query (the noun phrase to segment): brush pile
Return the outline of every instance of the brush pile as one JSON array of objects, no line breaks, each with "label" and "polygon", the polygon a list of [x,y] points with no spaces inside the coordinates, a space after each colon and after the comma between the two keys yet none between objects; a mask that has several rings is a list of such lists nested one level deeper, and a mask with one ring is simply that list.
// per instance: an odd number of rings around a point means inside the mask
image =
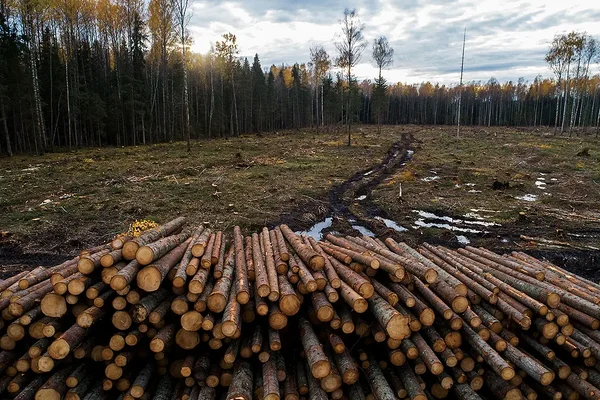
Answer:
[{"label": "brush pile", "polygon": [[501,256],[481,248],[450,249],[424,244],[416,249],[390,239],[328,235],[320,241],[294,233],[286,224],[244,236],[238,226],[229,233],[186,227],[182,217],[134,236],[121,236],[57,266],[26,271],[0,282],[1,335],[0,340],[0,397],[20,399],[283,399],[372,399],[376,400],[445,398],[474,399],[485,397],[508,399],[600,399],[600,374],[597,361],[600,357],[600,286],[549,263],[518,252]]}]

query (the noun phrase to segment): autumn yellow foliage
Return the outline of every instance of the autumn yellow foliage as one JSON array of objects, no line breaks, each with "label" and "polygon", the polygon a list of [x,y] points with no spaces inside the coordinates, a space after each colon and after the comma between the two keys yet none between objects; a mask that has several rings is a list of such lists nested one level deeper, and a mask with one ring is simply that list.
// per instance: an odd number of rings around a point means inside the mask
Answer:
[{"label": "autumn yellow foliage", "polygon": [[159,225],[154,221],[146,219],[141,220],[137,220],[130,224],[127,234],[129,236],[137,237],[146,230],[154,228]]}]

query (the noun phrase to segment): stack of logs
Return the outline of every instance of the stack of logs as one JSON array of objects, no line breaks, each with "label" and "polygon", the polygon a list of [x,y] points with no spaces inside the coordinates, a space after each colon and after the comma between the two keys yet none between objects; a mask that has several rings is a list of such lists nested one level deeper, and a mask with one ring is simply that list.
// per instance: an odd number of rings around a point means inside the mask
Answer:
[{"label": "stack of logs", "polygon": [[187,229],[181,217],[133,238],[123,236],[56,266],[23,272],[0,282],[1,337],[0,342],[0,397],[19,399],[263,399],[274,400],[323,399],[376,400],[446,398],[563,399],[600,399],[600,286],[549,263],[518,252],[501,256],[484,249],[468,247],[455,250],[424,244],[417,249],[390,239],[326,235],[321,242],[295,233],[285,224],[245,236],[236,226],[230,236],[202,227]]}]

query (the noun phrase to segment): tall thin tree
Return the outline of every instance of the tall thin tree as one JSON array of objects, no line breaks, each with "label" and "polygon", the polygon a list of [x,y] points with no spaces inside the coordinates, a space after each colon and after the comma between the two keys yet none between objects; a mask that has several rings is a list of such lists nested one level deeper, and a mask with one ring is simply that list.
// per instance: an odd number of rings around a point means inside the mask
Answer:
[{"label": "tall thin tree", "polygon": [[462,90],[463,82],[464,60],[465,51],[466,37],[466,27],[464,28],[463,43],[462,49],[461,68],[459,88],[459,96],[457,116],[457,138],[461,137],[460,136],[461,109],[462,101]]},{"label": "tall thin tree", "polygon": [[375,64],[378,69],[378,76],[376,83],[374,94],[375,100],[375,105],[377,116],[378,129],[381,130],[381,123],[383,108],[385,105],[385,101],[387,86],[386,82],[382,75],[382,69],[387,68],[393,64],[394,49],[390,46],[386,37],[382,36],[374,40],[372,50],[372,56]]},{"label": "tall thin tree", "polygon": [[174,0],[174,12],[176,20],[176,24],[178,29],[178,37],[180,42],[182,54],[183,81],[184,119],[184,132],[187,139],[187,149],[189,153],[191,150],[191,141],[189,104],[188,81],[188,73],[186,53],[186,48],[190,39],[187,30],[187,26],[191,18],[191,14],[188,12],[189,4],[189,0]]},{"label": "tall thin tree", "polygon": [[346,114],[346,121],[348,132],[348,140],[347,145],[351,146],[351,119],[350,115],[351,111],[352,83],[352,69],[360,62],[362,54],[366,46],[363,34],[364,27],[359,18],[356,9],[349,10],[347,7],[344,11],[344,16],[340,22],[341,26],[341,35],[339,39],[335,44],[337,50],[339,54],[336,63],[338,67],[345,71],[348,87],[347,105]]}]

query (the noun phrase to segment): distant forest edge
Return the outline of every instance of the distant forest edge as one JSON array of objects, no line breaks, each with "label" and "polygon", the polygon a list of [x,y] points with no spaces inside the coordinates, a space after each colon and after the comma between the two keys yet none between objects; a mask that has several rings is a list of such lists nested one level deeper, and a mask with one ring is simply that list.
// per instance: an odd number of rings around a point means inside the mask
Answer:
[{"label": "distant forest edge", "polygon": [[[224,34],[207,55],[189,52],[191,41],[187,28],[190,17],[188,0],[62,0],[54,2],[27,0],[0,0],[0,155],[30,152],[40,154],[58,148],[113,145],[122,146],[182,140],[204,138],[236,136],[244,133],[359,123],[372,124],[458,124],[490,126],[548,126],[559,132],[580,132],[582,127],[597,133],[600,122],[600,77],[597,73],[600,53],[596,40],[585,33],[573,32],[556,36],[550,46],[546,58],[554,77],[536,77],[534,81],[499,82],[493,78],[484,83],[472,82],[456,86],[448,86],[427,82],[419,84],[387,83],[380,72],[392,64],[393,52],[384,36],[368,44],[363,35],[364,26],[355,11],[346,9],[340,21],[339,35],[335,39],[336,54],[330,57],[321,45],[312,46],[310,60],[303,64],[262,66],[258,54],[252,60],[240,57],[235,34]],[[352,71],[363,57],[377,66],[380,74],[372,80],[358,81]]]}]

